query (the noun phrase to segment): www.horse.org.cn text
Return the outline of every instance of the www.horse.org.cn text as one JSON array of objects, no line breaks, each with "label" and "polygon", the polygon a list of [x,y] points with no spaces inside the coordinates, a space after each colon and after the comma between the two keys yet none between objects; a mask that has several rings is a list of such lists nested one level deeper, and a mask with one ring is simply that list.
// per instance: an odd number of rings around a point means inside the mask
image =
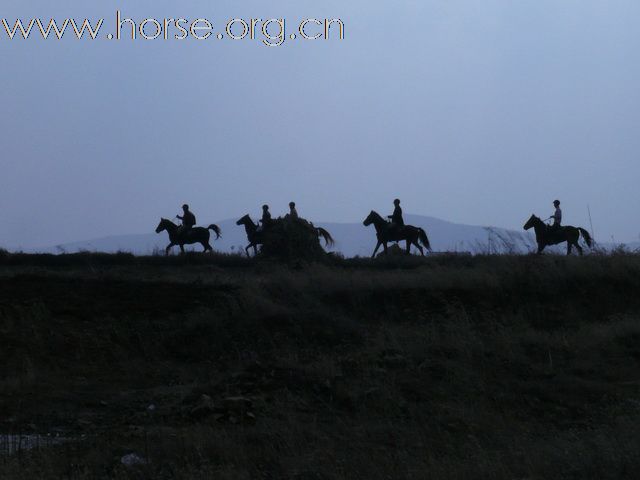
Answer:
[{"label": "www.horse.org.cn text", "polygon": [[161,19],[149,18],[138,20],[124,16],[117,10],[111,31],[107,32],[107,21],[103,18],[78,21],[73,18],[44,20],[39,18],[9,20],[5,18],[1,19],[0,39],[19,40],[39,39],[44,40],[61,40],[65,37],[80,40],[105,40],[183,41],[189,39],[199,41],[220,40],[252,40],[270,47],[276,47],[290,41],[341,40],[345,39],[345,24],[340,18],[324,19],[306,18],[292,23],[283,18],[272,18],[268,19],[254,18],[247,19],[235,18],[220,23],[204,18],[191,20],[184,18],[165,18]]}]

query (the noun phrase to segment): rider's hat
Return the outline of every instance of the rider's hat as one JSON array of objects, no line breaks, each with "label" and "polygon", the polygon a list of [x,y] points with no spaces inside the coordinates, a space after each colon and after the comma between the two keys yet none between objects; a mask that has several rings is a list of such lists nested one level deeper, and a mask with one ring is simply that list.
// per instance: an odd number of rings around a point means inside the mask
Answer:
[{"label": "rider's hat", "polygon": [[289,207],[295,207],[295,202],[290,202],[289,205]]},{"label": "rider's hat", "polygon": [[189,205],[187,204],[185,204],[181,207],[186,210],[190,209],[189,208]]},{"label": "rider's hat", "polygon": [[399,204],[400,202],[400,200],[396,198],[397,199],[394,199],[393,203],[395,204]]},{"label": "rider's hat", "polygon": [[555,205],[559,205],[560,203],[560,201],[556,199],[556,200],[553,201],[554,206]]},{"label": "rider's hat", "polygon": [[265,204],[265,205],[262,206],[263,211],[264,210],[266,210],[270,207],[269,206]]}]

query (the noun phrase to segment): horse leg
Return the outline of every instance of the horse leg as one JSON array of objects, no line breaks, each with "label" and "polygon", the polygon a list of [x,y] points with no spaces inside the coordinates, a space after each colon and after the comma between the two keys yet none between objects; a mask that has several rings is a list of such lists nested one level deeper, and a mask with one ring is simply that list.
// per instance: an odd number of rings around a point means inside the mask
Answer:
[{"label": "horse leg", "polygon": [[405,252],[408,256],[410,253],[410,251],[411,241],[407,239],[406,242],[406,252]]},{"label": "horse leg", "polygon": [[583,250],[581,246],[579,245],[577,241],[574,244],[578,251],[580,256],[584,255],[583,254]]},{"label": "horse leg", "polygon": [[185,253],[184,244],[180,244],[179,246],[181,250],[182,255],[183,254]]},{"label": "horse leg", "polygon": [[383,247],[385,256],[386,255],[388,255],[388,247],[387,242],[383,242]]},{"label": "horse leg", "polygon": [[213,250],[211,245],[207,242],[202,244],[204,248],[204,252],[211,251]]},{"label": "horse leg", "polygon": [[571,253],[572,247],[572,243],[571,241],[567,241],[567,255],[570,255]]},{"label": "horse leg", "polygon": [[545,245],[540,243],[539,242],[538,247],[537,253],[538,255],[542,254],[543,249],[544,251]]},{"label": "horse leg", "polygon": [[171,243],[166,247],[165,252],[165,256],[168,256],[170,252],[171,249],[174,245],[175,244]]},{"label": "horse leg", "polygon": [[[375,258],[377,252],[382,243],[383,242],[378,241],[374,250],[371,258]],[[386,249],[386,246],[385,247]]]},{"label": "horse leg", "polygon": [[245,249],[245,250],[247,257],[251,257],[250,256],[249,250],[252,246],[250,243]]},{"label": "horse leg", "polygon": [[412,243],[417,247],[421,254],[421,256],[424,256],[424,252],[422,247],[418,242],[417,240]]}]

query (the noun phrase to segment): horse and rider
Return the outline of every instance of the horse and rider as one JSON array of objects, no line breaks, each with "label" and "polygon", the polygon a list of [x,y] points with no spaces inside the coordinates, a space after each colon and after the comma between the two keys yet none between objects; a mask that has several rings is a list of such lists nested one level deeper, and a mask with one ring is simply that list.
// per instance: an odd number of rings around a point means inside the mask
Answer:
[{"label": "horse and rider", "polygon": [[257,246],[263,244],[263,235],[266,230],[272,226],[273,220],[268,206],[266,204],[262,206],[262,216],[256,225],[250,215],[246,214],[236,222],[236,225],[245,227],[245,230],[249,244],[245,249],[247,256],[249,256],[249,249],[252,248],[257,256]]},{"label": "horse and rider", "polygon": [[528,221],[524,224],[523,229],[528,230],[534,227],[538,248],[537,253],[541,254],[545,247],[549,245],[555,245],[560,243],[567,242],[567,254],[568,256],[571,252],[574,245],[581,256],[583,253],[583,248],[577,243],[581,235],[590,248],[592,245],[592,240],[588,231],[582,227],[562,226],[562,211],[560,207],[560,201],[556,199],[553,203],[555,209],[553,214],[545,220],[553,220],[552,225],[547,225],[543,220],[532,214]]},{"label": "horse and rider", "polygon": [[214,250],[209,242],[210,238],[209,230],[212,230],[216,235],[216,239],[220,238],[221,230],[217,225],[211,223],[207,228],[201,227],[195,227],[196,223],[196,217],[190,209],[188,204],[182,205],[183,214],[175,216],[181,221],[182,225],[177,225],[168,219],[162,218],[156,229],[156,233],[160,233],[163,231],[167,231],[171,243],[164,249],[167,256],[173,246],[179,246],[182,253],[185,253],[184,246],[199,243],[203,246],[205,252]]},{"label": "horse and rider", "polygon": [[[249,214],[245,215],[236,222],[236,225],[245,227],[245,231],[249,242],[245,249],[248,257],[250,248],[254,250],[254,255],[257,255],[257,247],[264,244],[264,239],[265,235],[274,225],[277,220],[273,220],[269,210],[269,206],[265,204],[262,208],[263,213],[260,221],[256,224],[251,218]],[[313,230],[317,236],[323,238],[327,246],[333,245],[334,241],[329,232],[321,227],[316,227],[299,216],[297,211],[295,202],[289,202],[289,213],[277,221],[294,222],[299,222],[303,223]]]},{"label": "horse and rider", "polygon": [[257,246],[263,244],[263,240],[264,232],[270,228],[273,224],[273,220],[269,209],[269,205],[266,204],[262,206],[262,215],[257,224],[252,220],[250,215],[246,214],[236,222],[236,225],[245,227],[245,230],[249,243],[245,249],[248,257],[249,255],[249,249],[253,247],[254,255],[257,255]]},{"label": "horse and rider", "polygon": [[372,210],[363,223],[366,226],[373,224],[376,231],[377,243],[373,252],[372,257],[373,259],[382,244],[385,253],[387,253],[387,243],[394,242],[406,241],[406,254],[410,253],[411,244],[417,247],[423,257],[424,255],[423,245],[429,251],[431,251],[430,243],[426,232],[421,228],[409,225],[405,225],[402,210],[400,206],[400,200],[396,198],[393,202],[394,206],[393,214],[387,216],[388,221],[376,212]]}]

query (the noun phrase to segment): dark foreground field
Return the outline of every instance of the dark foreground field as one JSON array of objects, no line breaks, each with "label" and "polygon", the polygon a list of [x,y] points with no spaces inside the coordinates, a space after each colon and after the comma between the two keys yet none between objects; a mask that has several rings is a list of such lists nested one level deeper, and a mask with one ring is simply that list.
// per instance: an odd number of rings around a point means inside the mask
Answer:
[{"label": "dark foreground field", "polygon": [[635,478],[640,470],[640,257],[633,255],[577,257],[440,257],[375,261],[334,259],[330,264],[281,266],[231,257],[142,258],[88,255],[57,257],[0,255],[0,437],[53,433],[67,440],[54,446],[0,455],[0,479],[74,478],[315,479],[488,478],[492,479]]}]

